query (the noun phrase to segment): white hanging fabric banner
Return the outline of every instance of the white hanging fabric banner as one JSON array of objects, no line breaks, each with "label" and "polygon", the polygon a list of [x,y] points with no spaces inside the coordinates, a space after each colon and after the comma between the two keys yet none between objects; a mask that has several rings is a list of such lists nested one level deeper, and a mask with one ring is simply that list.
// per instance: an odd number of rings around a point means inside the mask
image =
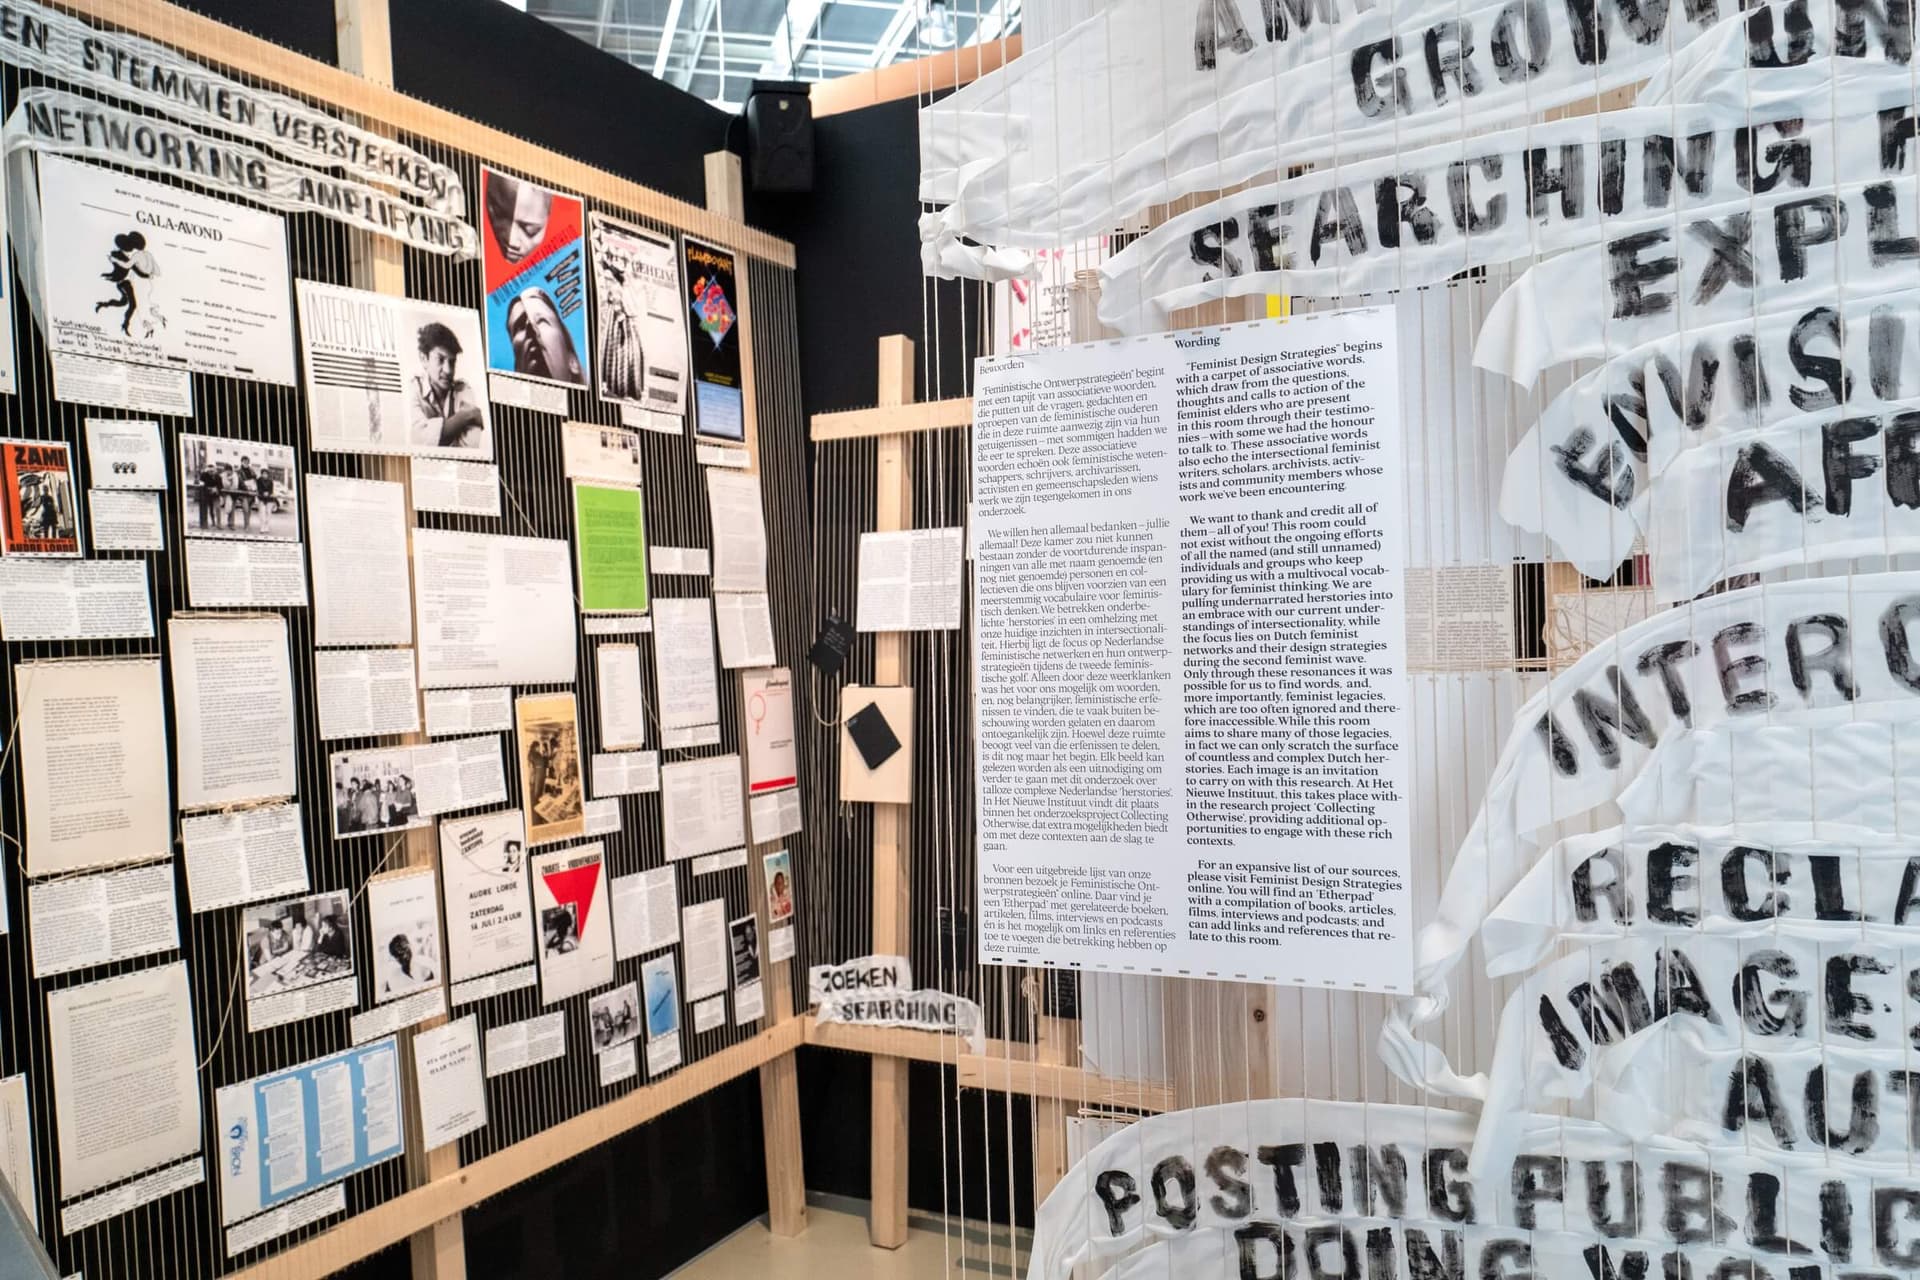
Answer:
[{"label": "white hanging fabric banner", "polygon": [[305,165],[336,170],[396,189],[455,219],[464,219],[468,202],[459,173],[399,142],[365,130],[288,95],[236,81],[146,38],[93,26],[31,0],[7,0],[5,21],[0,23],[0,62],[23,67],[111,98],[129,101],[197,126],[237,135]]},{"label": "white hanging fabric banner", "polygon": [[[1549,537],[1562,556],[1593,578],[1611,574],[1649,523],[1650,479],[1661,476],[1686,450],[1819,412],[1842,417],[1891,411],[1920,395],[1920,296],[1910,271],[1870,272],[1844,308],[1810,298],[1799,305],[1671,334],[1607,361],[1552,399],[1507,459],[1499,512],[1508,523]],[[1882,485],[1905,471],[1890,466]],[[1698,578],[1694,568],[1683,566],[1685,578]],[[1871,291],[1882,281],[1895,292]],[[1870,452],[1864,437],[1853,444]]]},{"label": "white hanging fabric banner", "polygon": [[[1920,573],[1888,573],[1805,580],[1740,589],[1668,610],[1628,628],[1582,657],[1522,706],[1488,784],[1482,806],[1454,861],[1434,917],[1415,942],[1415,995],[1398,1003],[1384,1021],[1380,1044],[1383,1059],[1400,1078],[1450,1095],[1485,1097],[1485,1079],[1457,1075],[1438,1048],[1417,1040],[1414,1031],[1448,1007],[1448,980],[1489,911],[1534,862],[1526,836],[1622,796],[1669,732],[1742,720],[1761,723],[1793,714],[1798,728],[1911,713],[1920,697],[1920,659],[1914,652],[1920,624]],[[1868,801],[1889,802],[1896,777],[1884,770],[1863,772]],[[1644,793],[1633,807],[1655,812]],[[1694,817],[1666,811],[1668,820]]]},{"label": "white hanging fabric banner", "polygon": [[[1540,857],[1487,916],[1479,932],[1489,977],[1522,974],[1549,960],[1563,942],[1590,944],[1707,935],[1763,939],[1778,936],[1822,936],[1841,926],[1851,939],[1896,947],[1920,941],[1910,925],[1920,923],[1920,840],[1868,832],[1848,841],[1813,836],[1810,823],[1742,823],[1720,827],[1688,823],[1619,826],[1558,841]],[[1920,735],[1901,733],[1901,763],[1920,766]]]},{"label": "white hanging fabric banner", "polygon": [[[1907,984],[1920,981],[1920,948],[1904,949],[1899,940],[1920,941],[1914,931],[1837,923],[1780,925],[1763,937],[1636,938],[1594,944],[1527,976],[1505,1003],[1470,1168],[1476,1175],[1507,1166],[1522,1141],[1529,1111],[1588,1100],[1607,1126],[1623,1134],[1660,1133],[1718,1150],[1782,1153],[1827,1151],[1849,1157],[1849,1167],[1908,1172],[1920,1076],[1908,1074],[1917,1009]],[[1905,871],[1901,863],[1863,863],[1857,901],[1891,908]]]},{"label": "white hanging fabric banner", "polygon": [[1262,0],[1257,26],[1246,25],[1239,0],[1199,0],[1198,4],[1124,0],[921,112],[922,200],[949,206],[922,226],[931,261],[964,236],[988,245],[1039,248],[1109,231],[1127,215],[1196,190],[1225,188],[1278,168],[1392,153],[1522,119],[1650,78],[1693,41],[1711,32],[1717,49],[1732,47],[1758,67],[1797,64],[1830,51],[1878,59],[1900,40],[1826,0],[1775,0],[1738,15],[1709,0],[1674,3],[1510,0],[1467,7],[1435,0],[1342,12],[1338,0]]},{"label": "white hanging fabric banner", "polygon": [[[1824,1146],[1769,1155],[1682,1142],[1651,1129],[1631,1138],[1574,1117],[1519,1114],[1510,1156],[1478,1177],[1469,1173],[1476,1121],[1473,1115],[1425,1106],[1258,1098],[1146,1117],[1108,1136],[1072,1167],[1037,1209],[1027,1280],[1063,1280],[1101,1273],[1101,1263],[1146,1248],[1117,1274],[1142,1280],[1205,1278],[1462,1277],[1718,1277],[1722,1280],[1825,1280],[1824,1267],[1855,1276],[1920,1267],[1912,1223],[1920,1207],[1920,1177],[1903,1166],[1869,1171],[1836,1167]],[[1836,1130],[1847,1118],[1844,1095],[1830,1116]]]},{"label": "white hanging fabric banner", "polygon": [[[1643,105],[1457,139],[1427,148],[1319,169],[1208,203],[1165,222],[1102,265],[1101,321],[1124,333],[1164,328],[1167,312],[1218,298],[1278,292],[1315,297],[1342,297],[1435,284],[1463,271],[1607,241],[1606,247],[1550,259],[1523,276],[1515,291],[1541,276],[1526,309],[1505,293],[1483,328],[1480,364],[1506,373],[1506,348],[1519,348],[1513,360],[1537,359],[1529,343],[1550,349],[1604,340],[1620,351],[1686,323],[1725,319],[1752,305],[1756,280],[1832,281],[1817,270],[1837,237],[1859,261],[1906,262],[1897,226],[1912,227],[1913,184],[1904,184],[1904,213],[1894,210],[1893,177],[1915,173],[1913,79],[1906,65],[1822,58],[1784,75],[1798,88],[1816,71],[1823,73],[1818,93],[1791,92],[1734,64],[1678,105]],[[1677,247],[1688,253],[1677,273],[1661,260]],[[1841,182],[1854,214],[1831,208]],[[1587,286],[1604,275],[1612,291],[1604,296]],[[1875,129],[1834,126],[1872,119]],[[1637,330],[1617,317],[1644,317]]]}]

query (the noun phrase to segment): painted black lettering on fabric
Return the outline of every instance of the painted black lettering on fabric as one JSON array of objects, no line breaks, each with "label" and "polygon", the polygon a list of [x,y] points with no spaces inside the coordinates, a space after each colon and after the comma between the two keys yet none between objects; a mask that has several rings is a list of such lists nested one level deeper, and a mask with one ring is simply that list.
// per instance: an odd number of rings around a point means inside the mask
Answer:
[{"label": "painted black lettering on fabric", "polygon": [[[1517,1274],[1507,1264],[1526,1258],[1527,1237],[1501,1235],[1497,1228],[1590,1235],[1594,1243],[1581,1247],[1595,1280],[1694,1275],[1684,1258],[1677,1269],[1648,1270],[1647,1248],[1725,1248],[1787,1259],[1788,1280],[1810,1280],[1839,1265],[1914,1266],[1920,1259],[1912,1224],[1920,1218],[1920,1184],[1899,1177],[1845,1177],[1822,1165],[1775,1167],[1680,1158],[1575,1159],[1555,1152],[1518,1154],[1494,1179],[1502,1186],[1491,1218],[1482,1219],[1466,1172],[1467,1148],[1440,1144],[1421,1151],[1393,1143],[1279,1142],[1265,1144],[1250,1140],[1161,1156],[1149,1168],[1102,1168],[1091,1177],[1092,1213],[1074,1213],[1073,1221],[1116,1238],[1146,1226],[1159,1235],[1179,1236],[1216,1227],[1232,1228],[1239,1274],[1265,1280],[1318,1276],[1472,1277]],[[1379,1169],[1408,1170],[1421,1180],[1413,1195],[1367,1198],[1360,1189],[1377,1183]],[[1788,1230],[1788,1203],[1804,1205],[1800,1234]],[[1501,1260],[1490,1272],[1471,1264],[1474,1254]],[[1847,1143],[1844,1133],[1829,1128],[1824,1136]]]}]

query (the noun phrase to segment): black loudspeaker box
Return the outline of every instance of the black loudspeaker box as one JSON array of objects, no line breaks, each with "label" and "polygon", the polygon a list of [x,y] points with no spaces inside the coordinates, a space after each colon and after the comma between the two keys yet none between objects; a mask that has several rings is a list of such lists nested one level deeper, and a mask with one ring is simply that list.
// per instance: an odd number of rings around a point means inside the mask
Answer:
[{"label": "black loudspeaker box", "polygon": [[755,81],[745,108],[748,133],[749,182],[754,191],[765,193],[806,193],[812,191],[814,168],[813,124],[808,86],[805,82]]}]

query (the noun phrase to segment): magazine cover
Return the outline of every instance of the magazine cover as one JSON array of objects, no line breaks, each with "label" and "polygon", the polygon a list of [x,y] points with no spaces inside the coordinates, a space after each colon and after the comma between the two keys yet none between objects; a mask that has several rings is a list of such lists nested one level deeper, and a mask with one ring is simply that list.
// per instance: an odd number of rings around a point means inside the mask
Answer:
[{"label": "magazine cover", "polygon": [[558,193],[530,181],[483,168],[483,260],[489,369],[571,387],[587,387],[589,358],[583,204],[579,197]]},{"label": "magazine cover", "polygon": [[734,441],[744,440],[743,387],[739,332],[738,295],[733,254],[686,237],[684,243],[686,294],[692,321],[691,348],[696,433],[709,437]]},{"label": "magazine cover", "polygon": [[687,343],[680,303],[680,274],[673,240],[595,213],[588,224],[598,313],[596,365],[599,399],[677,416],[684,413],[687,370]]},{"label": "magazine cover", "polygon": [[4,554],[19,556],[80,556],[81,550],[69,448],[65,443],[0,440],[0,476],[5,484],[4,537]]}]

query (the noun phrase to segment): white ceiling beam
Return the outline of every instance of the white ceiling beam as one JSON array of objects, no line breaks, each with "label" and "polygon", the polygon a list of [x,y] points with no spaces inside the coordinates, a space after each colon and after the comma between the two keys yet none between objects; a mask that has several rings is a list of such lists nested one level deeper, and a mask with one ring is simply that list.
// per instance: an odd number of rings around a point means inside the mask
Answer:
[{"label": "white ceiling beam", "polygon": [[616,0],[601,0],[594,31],[593,43],[596,48],[604,48],[604,43]]},{"label": "white ceiling beam", "polygon": [[707,0],[694,29],[695,33],[688,56],[674,72],[671,78],[673,84],[684,91],[688,89],[698,64],[704,55],[714,24],[721,0]]},{"label": "white ceiling beam", "polygon": [[683,8],[684,0],[670,0],[654,62],[653,75],[658,79],[665,79],[675,34]]},{"label": "white ceiling beam", "polygon": [[772,52],[759,71],[759,78],[784,80],[790,76],[802,52],[811,40],[816,26],[828,0],[788,0],[786,11],[774,32]]},{"label": "white ceiling beam", "polygon": [[870,65],[875,69],[889,65],[898,55],[916,26],[919,7],[918,0],[903,0],[879,41],[876,43]]},{"label": "white ceiling beam", "polygon": [[1010,8],[1017,13],[1018,5],[1016,0],[997,0],[991,10],[980,19],[970,44],[984,44],[1001,38],[1007,28]]}]

